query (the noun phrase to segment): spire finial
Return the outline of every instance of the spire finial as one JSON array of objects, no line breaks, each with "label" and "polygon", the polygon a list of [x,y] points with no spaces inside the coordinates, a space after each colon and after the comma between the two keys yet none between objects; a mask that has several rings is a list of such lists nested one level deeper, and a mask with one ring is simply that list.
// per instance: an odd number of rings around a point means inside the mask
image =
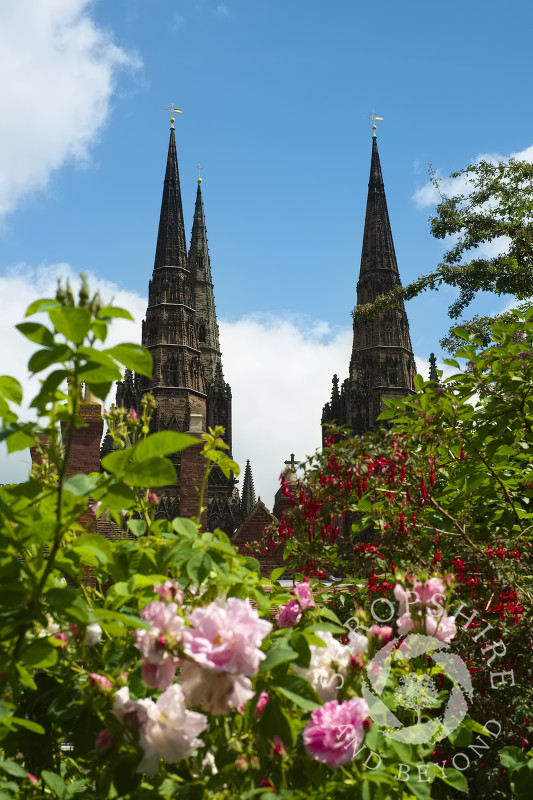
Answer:
[{"label": "spire finial", "polygon": [[197,183],[200,184],[202,183],[201,174],[201,170],[204,168],[200,165],[202,164],[198,164],[198,176]]},{"label": "spire finial", "polygon": [[373,121],[372,122],[373,137],[376,137],[376,126],[375,122],[378,120],[379,121],[383,121],[383,117],[379,116],[376,115],[374,109],[370,115],[364,115],[364,116],[369,118]]},{"label": "spire finial", "polygon": [[164,110],[171,114],[170,123],[171,121],[171,128],[174,128],[175,117],[173,116],[177,113],[182,115],[183,111],[177,108],[174,104],[175,103],[171,103],[169,108],[165,109],[162,110]]}]

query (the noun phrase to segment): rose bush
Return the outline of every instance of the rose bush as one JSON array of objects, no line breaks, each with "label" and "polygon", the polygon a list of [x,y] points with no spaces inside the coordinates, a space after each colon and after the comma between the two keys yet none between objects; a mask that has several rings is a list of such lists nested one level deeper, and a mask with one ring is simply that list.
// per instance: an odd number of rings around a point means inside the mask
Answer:
[{"label": "rose bush", "polygon": [[[115,449],[102,460],[102,472],[66,477],[74,429],[84,424],[79,414],[82,383],[102,401],[124,367],[150,376],[150,354],[133,343],[105,349],[107,328],[113,318],[130,316],[123,310],[101,304],[83,282],[77,302],[69,288],[28,308],[28,317],[38,314],[43,321],[25,321],[18,329],[41,348],[30,358],[30,371],[45,374],[33,403],[39,422],[20,422],[14,408],[22,399],[17,380],[0,376],[1,437],[10,452],[35,445],[37,457],[28,482],[0,487],[0,798],[130,798],[191,798],[195,800],[353,798],[379,800],[438,797],[439,787],[465,791],[465,778],[452,765],[431,766],[433,745],[411,746],[383,737],[368,721],[368,708],[362,697],[364,669],[391,634],[390,628],[359,630],[366,616],[352,605],[344,610],[353,620],[346,628],[330,605],[331,590],[297,579],[291,594],[278,583],[283,570],[261,579],[258,562],[237,552],[223,532],[200,531],[202,492],[214,464],[228,473],[239,469],[226,455],[219,428],[204,435],[206,470],[197,519],[156,520],[157,489],[177,480],[169,456],[197,443],[196,439],[171,431],[149,434],[154,402],[146,393],[141,415],[114,408],[107,417]],[[399,776],[399,762],[415,775],[418,765],[427,763],[428,779],[421,782]],[[116,524],[113,540],[96,533],[96,519],[105,516]],[[392,672],[396,679],[422,667],[399,660]],[[422,614],[413,618],[415,626],[427,619],[424,592],[418,595]],[[396,710],[408,722],[412,710]],[[273,608],[286,610],[275,622]],[[445,673],[436,666],[435,675],[446,681]],[[438,706],[422,712],[438,716]]]}]

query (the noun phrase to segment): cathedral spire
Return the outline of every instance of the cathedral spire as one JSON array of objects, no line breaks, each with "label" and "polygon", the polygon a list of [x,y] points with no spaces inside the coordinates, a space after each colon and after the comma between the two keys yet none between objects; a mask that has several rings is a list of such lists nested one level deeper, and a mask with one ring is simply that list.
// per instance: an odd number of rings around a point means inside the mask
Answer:
[{"label": "cathedral spire", "polygon": [[248,516],[252,510],[256,502],[256,499],[252,472],[249,459],[247,460],[244,474],[241,501],[241,509],[244,519]]},{"label": "cathedral spire", "polygon": [[154,269],[171,266],[187,268],[187,254],[182,205],[174,127],[171,127],[165,177],[155,258]]},{"label": "cathedral spire", "polygon": [[[412,393],[415,367],[407,317],[403,302],[399,300],[392,309],[377,313],[371,318],[355,317],[353,325],[353,343],[348,380],[343,382],[339,394],[335,379],[331,402],[324,405],[322,423],[335,422],[348,427],[355,433],[360,434],[379,426],[377,418],[383,409],[384,397],[399,398]],[[359,279],[357,285],[357,306],[369,304],[401,284],[397,265],[374,124],[366,212]],[[373,122],[379,118],[372,115]]]},{"label": "cathedral spire", "polygon": [[[372,140],[372,150],[362,251],[360,273],[360,279],[358,285],[358,304],[364,304],[372,302],[379,296],[400,283],[392,234],[388,212],[384,185],[377,142],[377,138],[374,133]],[[367,276],[373,277],[368,281],[363,280]]]},{"label": "cathedral spire", "polygon": [[217,374],[217,369],[221,364],[221,356],[219,340],[219,331],[217,322],[211,268],[201,188],[202,178],[197,178],[197,191],[188,262],[192,281],[197,319],[199,345],[201,353],[201,361],[207,383],[215,381]]}]

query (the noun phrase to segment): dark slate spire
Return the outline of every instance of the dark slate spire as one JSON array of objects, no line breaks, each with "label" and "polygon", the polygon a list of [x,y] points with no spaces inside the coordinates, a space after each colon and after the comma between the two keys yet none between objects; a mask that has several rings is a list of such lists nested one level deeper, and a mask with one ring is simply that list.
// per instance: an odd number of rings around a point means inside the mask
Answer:
[{"label": "dark slate spire", "polygon": [[[391,310],[377,313],[370,319],[355,318],[353,325],[353,345],[348,379],[342,383],[340,394],[334,380],[332,400],[324,406],[322,424],[334,422],[349,427],[355,433],[359,434],[378,427],[377,418],[382,411],[384,397],[400,398],[412,393],[415,367],[407,317],[403,303],[400,299]],[[373,137],[366,212],[359,279],[357,285],[357,306],[367,305],[401,284],[396,259],[376,138],[375,133]]]},{"label": "dark slate spire", "polygon": [[170,136],[158,234],[154,266],[154,270],[166,266],[171,266],[187,268],[187,253],[182,206],[177,155],[174,127],[171,127]]},{"label": "dark slate spire", "polygon": [[[360,271],[360,279],[358,285],[358,304],[373,302],[377,297],[400,283],[393,240],[387,206],[376,136],[374,135],[372,141],[372,151],[368,192]],[[362,280],[368,274],[372,275],[375,279],[369,282]]]},{"label": "dark slate spire", "polygon": [[244,518],[246,518],[251,512],[256,503],[256,499],[253,478],[249,459],[247,461],[244,475],[241,502],[241,510]]},{"label": "dark slate spire", "polygon": [[434,353],[431,353],[429,359],[430,368],[429,373],[429,380],[439,382],[439,377],[437,371],[437,361]]},{"label": "dark slate spire", "polygon": [[201,178],[197,180],[197,193],[188,262],[193,290],[197,324],[199,345],[201,353],[201,360],[205,378],[208,384],[215,380],[218,365],[222,366],[219,339],[219,332],[216,315],[213,286],[201,189]]}]

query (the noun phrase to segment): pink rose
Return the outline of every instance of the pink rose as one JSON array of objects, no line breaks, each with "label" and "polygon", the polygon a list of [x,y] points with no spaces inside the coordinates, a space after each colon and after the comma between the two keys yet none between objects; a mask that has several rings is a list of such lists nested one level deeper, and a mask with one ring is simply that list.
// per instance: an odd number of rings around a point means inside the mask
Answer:
[{"label": "pink rose", "polygon": [[105,676],[95,673],[89,673],[89,678],[91,686],[96,687],[104,691],[112,690],[112,684],[110,680]]},{"label": "pink rose", "polygon": [[193,662],[185,662],[180,675],[180,681],[186,701],[188,706],[201,705],[202,710],[214,714],[225,714],[232,709],[242,709],[254,695],[250,679],[245,676],[212,671],[201,667]]},{"label": "pink rose", "polygon": [[371,634],[376,637],[380,645],[384,644],[390,641],[393,637],[393,629],[389,626],[385,626],[373,625],[370,630]]},{"label": "pink rose", "polygon": [[214,602],[203,608],[195,608],[188,617],[193,627],[183,630],[183,649],[188,656],[202,666],[213,671],[245,675],[256,675],[260,662],[266,656],[259,648],[263,640],[272,630],[272,624],[260,618],[257,611],[252,607],[249,601],[236,598],[229,598],[224,605]]},{"label": "pink rose", "polygon": [[315,602],[312,595],[308,581],[303,581],[305,582],[295,585],[291,591],[296,597],[302,610],[315,606]]},{"label": "pink rose", "polygon": [[135,409],[132,409],[130,412],[129,419],[133,421],[137,421],[138,419],[138,415]]},{"label": "pink rose", "polygon": [[321,707],[312,712],[311,717],[303,732],[303,741],[309,756],[335,770],[355,757],[357,751],[363,741],[365,732],[364,723],[369,715],[369,708],[365,700],[361,698],[354,698],[339,704],[336,700],[327,702]]},{"label": "pink rose", "polygon": [[37,785],[38,785],[38,780],[34,774],[28,772],[26,777],[32,784]]},{"label": "pink rose", "polygon": [[291,599],[288,604],[281,606],[279,611],[275,618],[281,628],[285,627],[286,628],[292,627],[299,622],[302,616],[302,610],[297,599]]},{"label": "pink rose", "polygon": [[141,675],[147,687],[153,689],[165,689],[171,685],[176,672],[177,667],[180,663],[179,659],[167,653],[167,656],[162,663],[152,663],[147,660],[143,660],[141,666]]},{"label": "pink rose", "polygon": [[109,729],[105,729],[100,731],[97,737],[96,743],[96,747],[98,751],[102,752],[110,748],[114,745],[115,740],[112,733]]},{"label": "pink rose", "polygon": [[185,592],[179,588],[178,582],[174,580],[168,580],[163,584],[155,585],[154,590],[159,596],[161,600],[167,600],[176,602],[180,606],[182,605],[185,594]]},{"label": "pink rose", "polygon": [[286,756],[286,749],[284,743],[278,735],[274,735],[272,743],[272,754],[278,755],[282,757]]},{"label": "pink rose", "polygon": [[255,719],[259,718],[262,714],[270,699],[268,694],[264,691],[262,691],[259,696],[256,706],[255,711]]}]

